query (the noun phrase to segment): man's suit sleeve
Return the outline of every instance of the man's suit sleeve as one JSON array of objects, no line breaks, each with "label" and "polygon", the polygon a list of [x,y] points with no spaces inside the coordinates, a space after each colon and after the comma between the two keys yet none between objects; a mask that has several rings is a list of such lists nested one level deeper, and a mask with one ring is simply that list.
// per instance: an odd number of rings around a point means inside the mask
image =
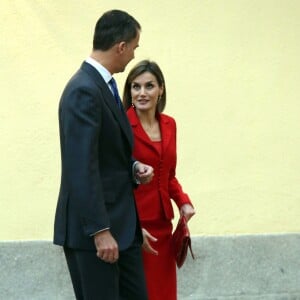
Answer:
[{"label": "man's suit sleeve", "polygon": [[101,183],[101,175],[99,169],[98,147],[99,139],[99,133],[101,129],[101,109],[100,104],[94,94],[95,92],[86,88],[79,89],[77,88],[71,92],[61,108],[61,118],[64,140],[63,147],[65,167],[64,167],[66,180],[69,187],[71,200],[69,204],[69,213],[79,217],[83,227],[84,234],[88,236],[102,229],[110,227],[108,214],[106,210],[103,191]]}]

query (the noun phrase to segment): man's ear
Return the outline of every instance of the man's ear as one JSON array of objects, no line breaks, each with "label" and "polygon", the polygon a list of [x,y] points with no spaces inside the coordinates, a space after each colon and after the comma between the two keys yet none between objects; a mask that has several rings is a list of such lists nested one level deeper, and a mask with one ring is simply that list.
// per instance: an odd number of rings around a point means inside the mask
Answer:
[{"label": "man's ear", "polygon": [[117,48],[119,53],[123,53],[125,50],[127,45],[125,41],[123,41],[119,43]]}]

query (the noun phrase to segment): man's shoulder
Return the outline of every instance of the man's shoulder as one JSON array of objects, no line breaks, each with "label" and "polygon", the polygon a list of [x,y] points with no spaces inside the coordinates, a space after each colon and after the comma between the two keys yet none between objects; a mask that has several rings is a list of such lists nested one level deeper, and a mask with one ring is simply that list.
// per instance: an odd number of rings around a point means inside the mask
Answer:
[{"label": "man's shoulder", "polygon": [[65,89],[74,88],[82,88],[99,89],[99,86],[100,88],[102,83],[101,78],[102,78],[93,67],[86,63],[83,63],[79,69],[74,73],[67,83]]}]

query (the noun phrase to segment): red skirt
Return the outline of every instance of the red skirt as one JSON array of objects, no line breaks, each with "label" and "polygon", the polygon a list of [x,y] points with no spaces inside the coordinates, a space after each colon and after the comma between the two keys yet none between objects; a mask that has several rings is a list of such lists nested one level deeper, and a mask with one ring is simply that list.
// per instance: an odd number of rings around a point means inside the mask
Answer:
[{"label": "red skirt", "polygon": [[172,227],[171,221],[152,220],[154,221],[141,221],[141,225],[152,235],[158,239],[156,242],[151,242],[151,246],[158,251],[158,255],[154,255],[147,252],[143,251],[143,260],[144,266],[149,300],[177,300],[177,287],[176,268],[176,264],[171,245]]}]

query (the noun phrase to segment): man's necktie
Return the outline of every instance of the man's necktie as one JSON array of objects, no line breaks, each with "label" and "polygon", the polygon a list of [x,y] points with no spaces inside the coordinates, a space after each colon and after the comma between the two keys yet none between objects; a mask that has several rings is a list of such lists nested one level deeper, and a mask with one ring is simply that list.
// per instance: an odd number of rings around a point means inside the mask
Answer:
[{"label": "man's necktie", "polygon": [[109,82],[110,86],[111,86],[114,97],[117,104],[120,110],[122,108],[122,104],[118,91],[116,82],[114,78],[113,79],[113,76]]}]

